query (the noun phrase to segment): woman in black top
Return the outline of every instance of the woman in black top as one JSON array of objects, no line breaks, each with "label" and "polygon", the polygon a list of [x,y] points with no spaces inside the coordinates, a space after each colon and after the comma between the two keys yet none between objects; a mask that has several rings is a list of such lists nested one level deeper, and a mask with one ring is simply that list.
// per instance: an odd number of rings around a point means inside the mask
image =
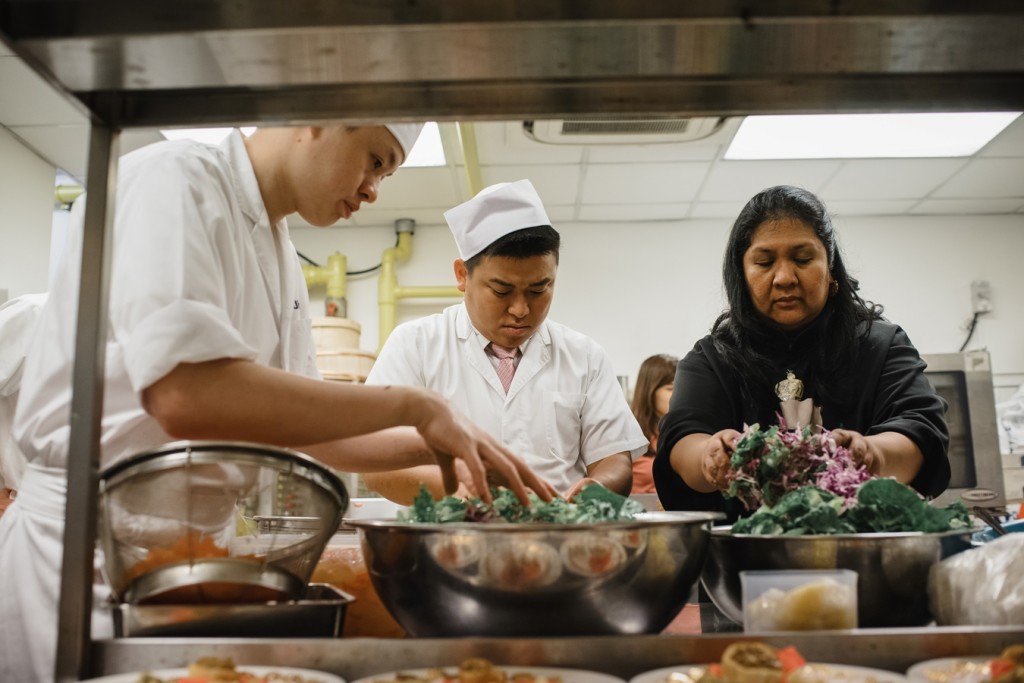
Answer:
[{"label": "woman in black top", "polygon": [[800,188],[781,186],[762,191],[748,202],[733,225],[722,269],[729,308],[717,319],[711,331],[679,362],[669,413],[663,418],[653,471],[659,497],[665,509],[726,511],[733,520],[742,510],[736,501],[723,498],[728,460],[745,424],[759,423],[763,428],[778,423],[779,400],[774,387],[791,371],[805,384],[804,396],[820,406],[823,426],[831,431],[838,445],[849,447],[855,459],[876,474],[898,478],[929,497],[940,494],[949,483],[948,432],[944,417],[945,405],[922,374],[925,364],[903,330],[881,318],[882,307],[864,301],[857,293],[860,284],[846,270],[827,210],[816,196]]}]

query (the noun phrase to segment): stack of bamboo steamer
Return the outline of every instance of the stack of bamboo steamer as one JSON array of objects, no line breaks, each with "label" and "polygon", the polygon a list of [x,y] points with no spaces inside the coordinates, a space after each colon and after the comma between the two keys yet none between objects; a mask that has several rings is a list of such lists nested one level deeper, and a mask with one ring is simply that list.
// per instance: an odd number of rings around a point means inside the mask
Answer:
[{"label": "stack of bamboo steamer", "polygon": [[360,324],[347,318],[333,317],[319,317],[312,320],[312,330],[316,351],[317,366],[323,377],[327,380],[356,383],[364,382],[376,358],[376,354],[359,349],[361,330]]}]

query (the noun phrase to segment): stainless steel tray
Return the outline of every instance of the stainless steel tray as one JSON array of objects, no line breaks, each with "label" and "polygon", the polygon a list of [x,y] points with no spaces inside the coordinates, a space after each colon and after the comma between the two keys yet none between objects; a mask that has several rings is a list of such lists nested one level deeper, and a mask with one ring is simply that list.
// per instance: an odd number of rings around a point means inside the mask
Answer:
[{"label": "stainless steel tray", "polygon": [[310,584],[305,599],[240,605],[197,604],[193,605],[137,605],[122,603],[110,605],[114,626],[114,638],[145,637],[225,637],[248,638],[270,637],[301,638],[336,638],[342,635],[347,606],[354,600],[351,596],[328,584]]}]

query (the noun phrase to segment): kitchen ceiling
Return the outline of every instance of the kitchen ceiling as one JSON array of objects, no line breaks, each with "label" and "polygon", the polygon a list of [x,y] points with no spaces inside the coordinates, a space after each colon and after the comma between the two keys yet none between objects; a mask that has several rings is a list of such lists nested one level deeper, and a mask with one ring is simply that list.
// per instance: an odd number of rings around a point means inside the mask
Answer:
[{"label": "kitchen ceiling", "polygon": [[[573,145],[538,142],[524,133],[522,120],[474,122],[481,178],[484,185],[530,177],[544,200],[553,221],[635,222],[734,217],[745,201],[764,186],[783,183],[801,185],[821,195],[836,213],[850,215],[959,215],[1024,213],[1024,116],[970,158],[749,161],[723,160],[724,152],[743,117],[729,115],[715,133],[703,139],[681,143],[636,144],[623,137],[615,144]],[[68,102],[0,41],[0,123],[40,155],[84,184],[89,123],[84,110]],[[350,223],[362,226],[391,226],[396,218],[410,217],[424,224],[441,223],[443,211],[471,196],[455,123],[440,124],[449,164],[443,167],[405,169],[390,179],[379,203],[365,206]],[[162,138],[155,130],[131,129],[122,134],[122,149],[131,149]]]}]

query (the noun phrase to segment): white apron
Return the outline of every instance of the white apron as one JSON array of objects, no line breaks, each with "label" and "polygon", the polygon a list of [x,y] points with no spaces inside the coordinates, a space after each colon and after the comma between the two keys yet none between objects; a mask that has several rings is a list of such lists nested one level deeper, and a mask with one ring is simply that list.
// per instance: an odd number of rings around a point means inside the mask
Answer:
[{"label": "white apron", "polygon": [[[24,473],[17,500],[0,519],[0,547],[30,548],[34,561],[32,565],[9,553],[0,553],[0,681],[7,683],[30,683],[53,680],[56,649],[57,617],[52,605],[59,603],[59,577],[62,563],[67,471],[59,468],[47,468],[29,463]],[[92,624],[92,639],[110,638],[113,631],[111,613],[102,606],[109,592],[104,585],[93,583],[94,588]]]}]

